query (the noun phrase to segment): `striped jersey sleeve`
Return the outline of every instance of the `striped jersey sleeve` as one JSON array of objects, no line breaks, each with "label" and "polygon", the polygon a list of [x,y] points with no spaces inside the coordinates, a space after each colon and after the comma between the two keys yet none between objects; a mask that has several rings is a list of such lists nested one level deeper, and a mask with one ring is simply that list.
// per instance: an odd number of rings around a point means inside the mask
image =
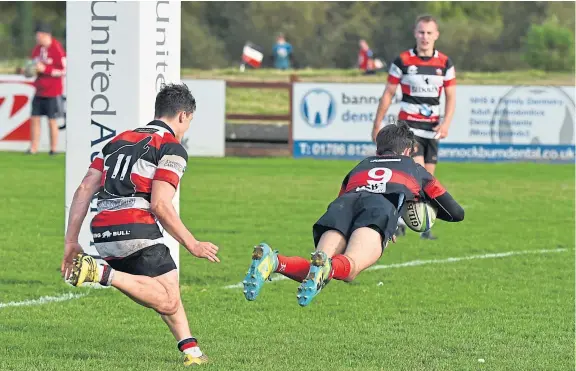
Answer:
[{"label": "striped jersey sleeve", "polygon": [[426,170],[422,165],[416,164],[416,166],[420,175],[421,180],[422,184],[422,188],[426,197],[432,200],[439,197],[446,193],[446,190],[438,180]]},{"label": "striped jersey sleeve", "polygon": [[446,71],[444,77],[444,86],[446,87],[454,85],[456,82],[456,76],[454,64],[450,58],[448,58],[446,62]]},{"label": "striped jersey sleeve", "polygon": [[441,196],[446,193],[446,190],[435,177],[427,180],[423,188],[424,193],[431,199],[435,199]]},{"label": "striped jersey sleeve", "polygon": [[102,152],[99,152],[97,155],[93,160],[89,167],[100,171],[103,172],[104,170],[104,161]]},{"label": "striped jersey sleeve", "polygon": [[89,167],[97,170],[101,172],[104,172],[104,154],[109,147],[109,143],[107,143],[102,149],[93,159]]},{"label": "striped jersey sleeve", "polygon": [[108,142],[102,149],[93,159],[89,167],[95,169],[99,171],[104,172],[104,153],[107,153],[108,148],[109,149],[110,145]]},{"label": "striped jersey sleeve", "polygon": [[394,60],[394,61],[391,65],[389,71],[388,78],[388,82],[391,84],[399,84],[402,78],[403,74],[402,68],[403,64],[402,59],[399,57]]},{"label": "striped jersey sleeve", "polygon": [[153,180],[157,180],[166,181],[176,188],[177,188],[186,169],[188,158],[187,150],[171,135],[166,135],[160,148],[158,159],[158,163]]}]

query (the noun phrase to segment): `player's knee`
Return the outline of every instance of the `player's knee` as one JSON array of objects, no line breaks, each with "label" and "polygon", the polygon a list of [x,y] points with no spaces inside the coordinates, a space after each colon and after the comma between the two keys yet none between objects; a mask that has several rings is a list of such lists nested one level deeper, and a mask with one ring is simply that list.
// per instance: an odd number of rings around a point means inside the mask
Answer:
[{"label": "player's knee", "polygon": [[350,273],[343,281],[350,283],[350,282],[354,281],[358,274],[355,272],[350,272]]},{"label": "player's knee", "polygon": [[359,275],[360,271],[355,269],[351,269],[351,270],[349,274],[344,280],[344,281],[349,283],[350,282],[354,281],[357,276]]},{"label": "player's knee", "polygon": [[173,315],[178,311],[179,305],[179,300],[176,298],[169,298],[169,299],[162,303],[159,308],[155,309],[159,314],[166,315]]},{"label": "player's knee", "polygon": [[458,207],[452,215],[453,221],[456,222],[460,222],[464,220],[464,217],[465,213],[463,208],[462,207]]},{"label": "player's knee", "polygon": [[157,308],[155,309],[157,313],[161,315],[168,316],[174,315],[177,311],[176,309],[165,304],[164,304]]}]

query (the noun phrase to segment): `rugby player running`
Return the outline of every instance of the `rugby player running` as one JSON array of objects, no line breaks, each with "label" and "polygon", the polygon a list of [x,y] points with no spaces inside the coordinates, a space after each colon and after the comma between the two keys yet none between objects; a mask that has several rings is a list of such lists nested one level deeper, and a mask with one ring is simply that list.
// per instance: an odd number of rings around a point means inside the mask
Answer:
[{"label": "rugby player running", "polygon": [[[415,24],[414,35],[416,39],[416,46],[409,50],[402,52],[390,66],[387,86],[380,100],[373,126],[372,138],[375,142],[385,116],[390,106],[399,84],[401,85],[402,97],[398,119],[406,121],[415,135],[416,143],[415,149],[412,155],[415,161],[426,169],[430,174],[434,175],[438,157],[438,141],[447,137],[455,109],[456,94],[455,83],[455,69],[451,59],[434,48],[435,42],[439,36],[438,23],[432,16],[426,15],[418,17]],[[440,123],[440,97],[443,90],[445,94],[445,115]],[[423,239],[437,239],[429,231],[421,234]],[[405,224],[401,219],[399,227],[399,234],[405,234]]]},{"label": "rugby player running", "polygon": [[392,124],[384,127],[376,137],[377,155],[368,157],[355,166],[344,178],[338,197],[330,203],[326,211],[313,226],[313,237],[316,250],[309,261],[301,257],[287,257],[273,250],[264,242],[255,247],[252,254],[252,262],[243,281],[245,299],[251,301],[257,298],[265,281],[275,272],[302,283],[298,288],[297,297],[299,305],[306,307],[332,279],[350,282],[361,272],[377,262],[390,240],[395,241],[394,233],[397,227],[399,216],[403,214],[407,201],[426,200],[438,208],[437,218],[449,222],[458,222],[464,220],[464,210],[432,175],[410,157],[414,142],[414,135],[404,122],[399,121],[397,125]]},{"label": "rugby player running", "polygon": [[[157,95],[155,103],[155,119],[144,126],[121,133],[104,146],[100,154],[95,157],[80,185],[76,190],[70,209],[63,261],[61,267],[62,274],[73,286],[80,286],[87,281],[115,287],[134,301],[159,313],[178,342],[178,348],[184,355],[184,364],[188,366],[208,362],[207,356],[200,350],[196,338],[192,337],[185,311],[181,300],[177,268],[164,241],[157,221],[181,244],[194,256],[218,263],[218,247],[209,242],[199,242],[187,229],[174,208],[172,201],[187,164],[188,155],[181,143],[184,134],[188,129],[196,108],[195,99],[185,84],[172,84],[164,86]],[[84,253],[78,242],[79,232],[93,196],[97,193],[98,212],[90,224],[96,250],[108,265],[98,265],[94,258]]]}]

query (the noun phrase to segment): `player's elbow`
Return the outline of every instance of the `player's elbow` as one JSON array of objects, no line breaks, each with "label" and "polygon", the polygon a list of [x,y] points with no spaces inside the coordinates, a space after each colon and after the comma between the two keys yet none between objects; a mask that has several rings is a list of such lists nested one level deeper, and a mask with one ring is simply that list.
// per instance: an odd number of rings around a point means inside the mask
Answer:
[{"label": "player's elbow", "polygon": [[155,214],[156,216],[161,217],[165,215],[168,211],[170,206],[172,205],[167,202],[167,201],[161,199],[159,200],[152,200],[150,207],[151,212]]},{"label": "player's elbow", "polygon": [[389,83],[387,85],[384,93],[382,99],[385,97],[389,99],[390,99],[396,94],[397,88],[397,84],[393,84]]},{"label": "player's elbow", "polygon": [[92,184],[88,181],[83,181],[78,187],[76,191],[76,195],[80,196],[84,196],[87,195],[92,196],[95,192],[95,188],[93,184]]},{"label": "player's elbow", "polygon": [[384,103],[391,100],[394,94],[390,89],[386,89],[381,97],[380,101],[383,103]]},{"label": "player's elbow", "polygon": [[464,220],[465,213],[463,208],[461,206],[457,206],[452,214],[452,221],[455,222],[460,222]]},{"label": "player's elbow", "polygon": [[90,188],[88,183],[84,181],[78,186],[76,193],[83,193],[88,191],[89,189]]}]

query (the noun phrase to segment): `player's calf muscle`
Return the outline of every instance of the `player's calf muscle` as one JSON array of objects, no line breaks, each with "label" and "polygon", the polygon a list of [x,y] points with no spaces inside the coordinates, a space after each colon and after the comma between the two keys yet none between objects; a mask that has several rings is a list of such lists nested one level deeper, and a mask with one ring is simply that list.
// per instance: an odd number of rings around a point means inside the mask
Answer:
[{"label": "player's calf muscle", "polygon": [[336,230],[329,230],[323,233],[317,247],[317,250],[322,251],[326,253],[329,258],[335,255],[341,254],[345,251],[346,247],[346,240],[344,236],[340,232]]},{"label": "player's calf muscle", "polygon": [[343,255],[349,260],[350,264],[350,271],[349,275],[342,281],[348,282],[352,282],[357,276],[360,272],[357,268],[357,265],[354,259],[354,257],[347,254]]},{"label": "player's calf muscle", "polygon": [[344,281],[349,282],[353,281],[359,273],[376,263],[380,257],[382,252],[382,238],[379,233],[372,229],[364,227],[356,230],[351,237],[344,255],[350,262],[350,272]]}]

